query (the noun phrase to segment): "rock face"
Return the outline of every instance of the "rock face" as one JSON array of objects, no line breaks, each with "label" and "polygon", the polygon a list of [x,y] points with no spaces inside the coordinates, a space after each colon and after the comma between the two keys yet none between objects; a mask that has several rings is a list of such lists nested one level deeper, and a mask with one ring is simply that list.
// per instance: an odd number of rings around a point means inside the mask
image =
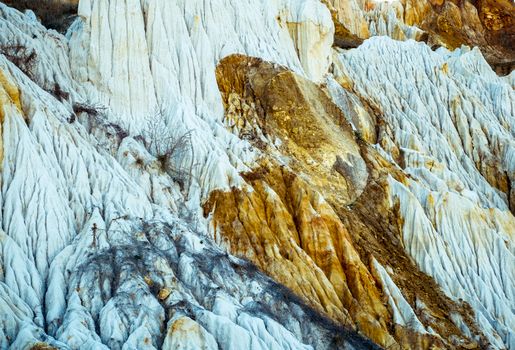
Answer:
[{"label": "rock face", "polygon": [[477,46],[481,48],[486,59],[499,74],[507,75],[513,70],[515,59],[514,22],[515,4],[509,0],[496,1],[492,0],[477,1],[465,0],[397,0],[393,1],[351,0],[324,0],[331,12],[336,27],[334,45],[344,48],[355,47],[359,45],[363,39],[378,35],[386,35],[398,40],[413,39],[426,42],[431,46],[443,46],[452,50],[458,48],[462,45]]},{"label": "rock face", "polygon": [[[513,88],[491,71],[477,49],[451,54],[444,50],[433,54],[425,44],[407,43],[403,44],[378,38],[365,43],[360,49],[337,55],[340,63],[336,78],[346,82],[352,82],[352,89],[362,98],[382,107],[383,126],[379,131],[379,144],[411,178],[404,183],[390,179],[392,201],[399,201],[405,248],[416,261],[423,271],[433,276],[448,294],[468,302],[476,311],[477,320],[482,329],[494,328],[500,337],[490,335],[490,341],[501,347],[500,341],[513,347],[512,331],[514,316],[508,305],[514,285],[504,283],[514,270],[504,264],[505,258],[513,259],[511,243],[513,232],[512,198],[514,141],[513,128]],[[448,251],[440,256],[440,263],[433,259],[436,251]],[[406,69],[400,71],[394,68],[402,61],[407,63]],[[483,270],[483,255],[493,267]],[[486,243],[486,236],[489,242],[499,240],[499,245]],[[408,62],[425,61],[411,66]],[[483,148],[490,144],[500,148]],[[485,288],[492,288],[490,293],[484,293]],[[474,107],[475,103],[481,103],[481,108]],[[493,319],[502,321],[488,324]],[[411,70],[415,66],[425,68]],[[457,226],[460,234],[455,236]],[[451,174],[460,174],[459,178]]]},{"label": "rock face", "polygon": [[[0,2],[0,349],[450,349],[514,349],[515,249],[515,75],[500,78],[485,61],[510,71],[513,3],[500,1],[405,1],[385,4],[358,0],[281,0],[270,2],[255,0],[79,0],[81,1]],[[483,51],[460,46],[464,43],[478,45]],[[20,13],[8,5],[36,11]],[[63,33],[45,28],[38,19]]]},{"label": "rock face", "polygon": [[66,30],[76,17],[77,7],[80,0],[7,0],[2,3],[18,9],[21,11],[28,9],[32,10],[45,25],[50,28],[63,32]]},{"label": "rock face", "polygon": [[362,8],[355,0],[328,0],[323,1],[331,12],[335,28],[334,44],[339,47],[347,48],[352,47],[356,47],[360,45],[364,39],[368,38],[370,34],[367,21]]},{"label": "rock face", "polygon": [[369,32],[367,23],[364,17],[363,11],[368,9],[362,7],[363,5],[361,1],[349,0],[327,0],[325,3],[331,11],[335,13],[335,22],[339,23],[353,34],[361,38],[366,38],[370,35]]},{"label": "rock face", "polygon": [[441,45],[451,49],[459,48],[463,44],[470,46],[477,46],[481,48],[485,57],[495,70],[504,75],[509,74],[513,69],[515,60],[514,21],[513,14],[515,10],[515,4],[510,0],[494,1],[472,1],[468,0],[460,1],[418,1],[404,0],[400,17],[406,25],[419,27],[428,33],[428,40],[431,45]]},{"label": "rock face", "polygon": [[[318,86],[284,69],[274,69],[273,65],[240,56],[231,56],[221,61],[216,73],[226,107],[226,120],[240,136],[248,135],[249,141],[262,149],[264,154],[277,155],[277,159],[265,159],[263,165],[243,175],[249,185],[229,192],[215,192],[205,207],[206,214],[214,210],[212,219],[213,231],[220,232],[219,243],[227,242],[232,252],[249,258],[269,274],[304,297],[308,302],[341,323],[350,323],[349,313],[366,334],[383,346],[393,342],[386,329],[387,312],[380,299],[372,278],[353,247],[350,236],[331,206],[325,200],[319,191],[338,193],[333,199],[341,205],[350,204],[362,192],[367,180],[366,167],[349,125],[338,108]],[[290,164],[280,164],[288,156]]]},{"label": "rock face", "polygon": [[[462,44],[481,48],[485,57],[497,73],[506,75],[513,71],[515,59],[515,30],[514,20],[515,4],[510,0],[371,0],[320,0],[330,12],[334,23],[334,45],[344,48],[357,47],[370,36],[387,35],[398,40],[412,39],[429,42],[430,46],[444,46],[449,49],[459,48]],[[333,31],[326,20],[320,22],[320,13],[328,10],[319,6],[318,1],[304,1],[287,9],[283,8],[277,19],[290,28],[298,48],[305,52],[322,49],[320,45],[313,46],[302,42],[309,37],[308,42],[319,41],[332,42]],[[79,4],[79,0],[8,0],[3,2],[21,10],[28,8],[34,10],[46,25],[64,32],[73,19]],[[324,74],[327,63],[325,53],[321,52],[320,60],[304,60],[303,64],[307,73],[319,78]],[[295,28],[301,24],[312,29],[299,29]],[[299,56],[302,61],[302,52]]]},{"label": "rock face", "polygon": [[[445,345],[431,338],[422,324],[418,335],[409,334],[400,327],[392,333],[396,326],[406,326],[405,321],[399,322],[396,318],[405,317],[415,324],[419,323],[412,310],[432,303],[432,314],[463,313],[469,327],[475,327],[467,309],[450,301],[445,296],[430,291],[426,286],[404,285],[404,293],[412,295],[412,305],[405,316],[398,316],[395,308],[386,309],[382,304],[379,291],[366,281],[378,279],[378,270],[372,260],[379,259],[385,264],[392,264],[393,258],[383,260],[383,254],[401,249],[403,226],[399,223],[406,220],[399,208],[393,218],[398,224],[391,228],[392,217],[373,217],[375,212],[393,211],[394,204],[362,204],[359,209],[350,210],[346,207],[360,197],[360,201],[371,200],[374,196],[383,197],[383,201],[397,202],[391,180],[376,173],[392,173],[398,182],[409,184],[411,180],[399,170],[384,170],[386,161],[376,152],[356,144],[347,120],[328,99],[323,90],[303,81],[292,73],[257,60],[240,56],[231,56],[221,61],[217,70],[218,81],[226,107],[226,124],[231,130],[260,148],[266,156],[259,167],[243,176],[250,186],[228,192],[215,192],[205,208],[206,213],[213,212],[212,223],[216,240],[238,254],[246,256],[268,273],[308,300],[313,306],[340,322],[352,320],[363,333],[382,346],[414,346],[419,348],[435,346],[450,346],[451,340]],[[407,168],[419,168],[421,163],[407,164],[403,153],[415,147],[413,143],[398,144],[385,126],[396,124],[383,119],[385,111],[376,111],[377,117],[370,116],[359,126],[359,133],[378,141],[384,150],[397,159],[394,163]],[[336,56],[337,68],[335,77],[343,84],[352,82],[351,91],[369,104],[385,105],[384,101],[375,100],[356,91],[358,82],[343,73],[342,56]],[[413,275],[405,276],[407,280],[420,279],[423,274],[410,261],[408,249],[406,255],[400,254],[395,267],[401,271],[413,271]],[[402,51],[417,56],[422,46],[399,47],[400,51],[387,57],[403,59]],[[336,81],[329,81],[327,89],[336,97],[344,98],[345,93]],[[480,175],[484,189],[492,192],[483,196],[495,198],[501,194]],[[513,139],[504,132],[493,137],[505,138],[500,143],[512,149]],[[437,335],[451,337],[446,332],[457,326],[450,319]],[[377,220],[383,234],[389,238],[383,241],[377,239],[378,227],[370,224],[370,220]],[[497,205],[507,211],[507,197],[504,193]],[[511,227],[512,216],[507,212],[503,227]],[[457,152],[442,144],[436,147],[449,153]],[[489,118],[495,114],[493,105],[490,114],[481,114],[477,118]],[[370,189],[372,183],[379,183],[384,190]],[[387,101],[393,109],[389,114],[395,114],[396,101]],[[406,127],[395,126],[395,130],[403,134]],[[330,136],[335,129],[340,137],[336,140]],[[372,121],[378,130],[366,130]],[[437,57],[433,57],[433,66],[440,68]],[[358,53],[368,54],[372,49],[367,47]],[[395,50],[393,41],[383,46]],[[426,96],[439,99],[437,91]],[[497,164],[498,169],[504,169],[510,164]],[[375,49],[380,50],[382,43],[376,40]],[[349,69],[358,69],[353,63],[347,63]],[[359,151],[367,153],[367,162],[362,157]],[[373,180],[368,178],[368,171],[374,173]],[[397,63],[389,62],[387,67],[396,67]],[[465,175],[467,170],[454,170]],[[423,298],[419,289],[427,291]],[[374,57],[384,57],[379,51]],[[402,120],[407,121],[410,117],[403,115]],[[500,149],[500,154],[512,152]],[[425,323],[434,330],[436,325]],[[464,92],[467,88],[463,87],[456,91]],[[368,79],[367,88],[373,89]],[[306,289],[306,284],[317,288]],[[502,256],[510,256],[509,250]],[[311,145],[316,139],[316,148]],[[318,276],[311,271],[320,271]],[[355,211],[362,211],[357,217]],[[358,61],[365,62],[363,56]]]}]

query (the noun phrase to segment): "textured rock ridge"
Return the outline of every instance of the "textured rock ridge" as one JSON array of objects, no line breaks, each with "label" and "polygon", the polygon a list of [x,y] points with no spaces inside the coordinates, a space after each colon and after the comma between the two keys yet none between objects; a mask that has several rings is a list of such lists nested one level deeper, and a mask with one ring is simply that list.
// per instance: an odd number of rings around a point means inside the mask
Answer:
[{"label": "textured rock ridge", "polygon": [[[327,348],[376,348],[373,344],[353,332],[322,318],[283,288],[270,280],[248,263],[228,255],[212,244],[210,239],[165,208],[155,205],[136,181],[139,172],[147,172],[127,160],[129,153],[142,157],[150,174],[155,159],[127,138],[121,146],[118,160],[92,145],[82,126],[68,122],[66,109],[47,93],[23,96],[20,109],[8,109],[15,96],[1,106],[7,111],[4,123],[5,156],[2,201],[4,208],[3,224],[9,235],[1,233],[2,252],[1,313],[3,320],[1,348],[24,349],[48,344],[54,348],[144,349],[184,347],[194,349],[200,344],[209,349]],[[11,95],[15,86],[23,86],[24,92],[39,88],[4,58],[1,66]],[[152,181],[173,183],[167,175],[160,174]],[[22,203],[12,197],[31,198],[31,189],[38,199]],[[68,207],[63,190],[82,197],[72,197]],[[45,214],[45,225],[30,229]],[[87,201],[94,201],[92,212],[84,211]],[[54,112],[42,110],[49,103],[59,109]],[[73,227],[80,220],[79,231]],[[94,178],[107,180],[98,182]]]},{"label": "textured rock ridge", "polygon": [[[462,45],[477,46],[481,48],[487,60],[498,74],[506,75],[513,71],[515,57],[514,20],[513,15],[515,6],[511,0],[483,0],[479,1],[465,0],[424,0],[420,1],[408,0],[381,1],[371,0],[322,0],[329,10],[333,19],[334,27],[334,44],[339,47],[346,48],[359,46],[363,40],[375,35],[387,35],[398,40],[414,39],[427,42],[432,46],[443,46],[449,49],[455,49]],[[78,10],[79,0],[17,0],[4,2],[21,10],[28,8],[34,10],[46,25],[64,32],[70,24]],[[287,11],[278,15],[278,19],[290,28],[291,33],[300,41],[304,40],[298,33],[309,33],[320,36],[320,41],[327,40],[332,34],[330,28],[321,28],[317,20],[320,7],[311,5],[299,7],[303,17],[313,15],[314,21],[306,21]],[[298,31],[296,28],[301,22],[303,26],[313,26],[320,29]],[[323,74],[324,71],[311,71],[318,68],[303,66],[309,74]],[[321,65],[313,60],[304,60],[303,65]],[[297,47],[305,51],[312,48],[301,43]],[[326,61],[321,61],[322,67]]]},{"label": "textured rock ridge", "polygon": [[506,75],[513,71],[515,56],[514,18],[515,4],[509,0],[496,1],[492,0],[473,1],[469,0],[402,0],[390,1],[336,0],[323,0],[331,11],[336,30],[335,35],[335,45],[345,48],[358,46],[363,39],[379,35],[387,35],[398,40],[414,39],[418,41],[423,41],[434,47],[443,46],[452,50],[458,48],[462,45],[477,46],[481,48],[486,59],[499,74]]},{"label": "textured rock ridge", "polygon": [[[424,44],[408,43],[403,44],[378,38],[370,41],[355,51],[339,54],[342,64],[336,77],[370,103],[382,106],[385,126],[380,128],[379,143],[411,178],[406,185],[399,185],[399,181],[392,181],[392,199],[400,201],[405,248],[425,273],[431,274],[449,295],[468,301],[475,310],[479,326],[488,330],[487,320],[498,319],[490,325],[497,330],[489,336],[491,342],[500,346],[498,335],[509,346],[514,346],[509,329],[513,329],[513,315],[508,307],[499,305],[509,305],[514,286],[505,284],[514,270],[503,264],[506,258],[512,261],[513,214],[509,212],[512,186],[499,186],[500,182],[513,183],[513,129],[509,127],[513,116],[513,90],[505,81],[496,77],[477,50],[449,53],[444,50],[434,54]],[[424,68],[411,70],[406,65],[401,79],[394,78],[400,73],[396,70],[384,70],[385,66],[395,67],[401,61],[410,62],[425,60]],[[433,249],[447,250],[447,254],[441,255],[441,264],[427,258]],[[454,272],[458,266],[472,266],[476,263],[477,269],[460,269],[459,276],[469,276],[457,283],[461,279]],[[482,256],[489,256],[488,263],[493,269],[483,270]],[[483,241],[487,236],[489,240],[499,240],[500,245],[492,245]],[[492,288],[492,293],[477,293],[476,289]],[[482,109],[474,109],[474,104],[484,100]],[[500,146],[491,148],[480,150],[487,144]],[[418,49],[426,52],[419,55],[415,54]],[[480,96],[496,96],[492,100]],[[455,237],[457,226],[461,235]],[[459,181],[452,173],[460,174]],[[488,180],[493,172],[495,179]],[[363,79],[367,71],[368,79]],[[469,263],[462,265],[469,258]]]},{"label": "textured rock ridge", "polygon": [[[226,123],[229,128],[276,160],[264,161],[254,172],[243,174],[250,187],[230,192],[216,192],[205,207],[206,213],[213,211],[212,224],[216,239],[220,244],[229,246],[231,251],[246,256],[271,275],[304,297],[314,306],[340,322],[354,323],[364,334],[385,347],[403,347],[430,348],[435,346],[450,347],[473,343],[465,336],[459,341],[452,338],[463,332],[447,317],[445,327],[435,325],[434,318],[427,316],[416,334],[403,328],[407,323],[397,321],[398,311],[386,308],[376,284],[383,283],[373,262],[375,256],[387,265],[395,261],[399,270],[414,272],[405,279],[420,279],[423,275],[403,252],[397,252],[399,259],[384,259],[384,253],[400,250],[401,230],[395,223],[394,228],[379,229],[386,236],[378,242],[378,227],[391,227],[392,217],[377,217],[377,213],[393,211],[391,204],[378,202],[377,207],[365,202],[377,196],[388,202],[388,181],[376,173],[394,173],[398,181],[409,181],[398,169],[381,170],[389,163],[374,151],[367,151],[368,163],[361,157],[359,145],[355,142],[350,124],[320,88],[309,90],[310,83],[292,77],[293,73],[259,60],[240,56],[231,56],[221,61],[217,69],[218,82],[226,105]],[[424,285],[403,285],[405,295],[411,295],[411,309],[415,310],[423,304],[427,314],[449,314],[451,309],[465,319],[469,327],[477,334],[478,330],[468,308],[452,302],[442,293],[427,287],[436,284],[427,276]],[[317,132],[318,125],[328,126],[347,138],[335,147],[325,146],[330,139],[331,131]],[[369,178],[366,164],[376,174],[372,183],[380,182],[386,190],[370,190],[363,192],[365,186],[374,188]],[[358,209],[348,210],[361,195],[364,205]],[[425,327],[446,340],[446,346],[441,340],[430,335]],[[402,221],[397,209],[393,220]],[[312,144],[313,136],[316,140],[316,149],[309,148]],[[328,120],[319,121],[326,111]],[[320,271],[319,276],[311,275],[312,271]],[[420,322],[416,317],[409,324]],[[317,152],[325,152],[318,159]],[[317,286],[310,290],[305,285]],[[323,162],[331,164],[324,169]],[[315,113],[310,112],[318,105]]]},{"label": "textured rock ridge", "polygon": [[435,33],[436,37],[449,49],[454,49],[464,44],[470,46],[477,46],[481,48],[486,59],[498,73],[505,75],[513,71],[515,56],[514,48],[515,40],[513,29],[515,4],[509,1],[460,1],[456,2],[446,1],[441,4],[437,2],[430,8],[430,12],[417,19],[413,18],[413,22],[408,21],[408,24],[419,26],[430,33]]},{"label": "textured rock ridge", "polygon": [[[490,66],[503,66],[499,73],[509,73],[513,4],[505,1],[395,1],[387,3],[357,0],[211,0],[84,0],[0,3],[0,349],[514,349],[515,251],[515,74],[499,77]],[[60,28],[44,18],[54,13]],[[22,13],[8,6],[35,9]]]},{"label": "textured rock ridge", "polygon": [[406,24],[419,27],[434,36],[433,40],[436,44],[438,40],[450,49],[458,48],[462,44],[481,47],[486,58],[500,74],[508,74],[512,71],[515,59],[515,53],[513,48],[515,44],[514,29],[514,18],[515,4],[511,1],[467,1],[421,1],[414,5],[408,0],[405,5],[404,20]]}]

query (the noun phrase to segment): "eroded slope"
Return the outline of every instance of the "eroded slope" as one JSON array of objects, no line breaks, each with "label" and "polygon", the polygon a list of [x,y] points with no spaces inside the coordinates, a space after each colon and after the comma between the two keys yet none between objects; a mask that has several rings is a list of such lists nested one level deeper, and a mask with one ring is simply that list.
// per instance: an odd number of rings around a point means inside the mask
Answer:
[{"label": "eroded slope", "polygon": [[[353,51],[332,51],[333,33],[344,30],[334,22],[338,13],[313,0],[278,1],[271,5],[256,1],[80,0],[77,19],[64,37],[43,27],[32,17],[0,5],[2,164],[1,308],[4,319],[2,347],[27,348],[46,342],[57,348],[135,349],[174,348],[375,348],[355,331],[388,348],[512,348],[513,242],[514,116],[513,76],[499,79],[476,50],[432,51],[426,45],[374,37]],[[414,37],[424,42],[423,32],[397,13],[379,10],[366,2],[358,4],[372,29],[403,39]],[[270,277],[255,270],[254,266],[230,254],[247,258]]]}]

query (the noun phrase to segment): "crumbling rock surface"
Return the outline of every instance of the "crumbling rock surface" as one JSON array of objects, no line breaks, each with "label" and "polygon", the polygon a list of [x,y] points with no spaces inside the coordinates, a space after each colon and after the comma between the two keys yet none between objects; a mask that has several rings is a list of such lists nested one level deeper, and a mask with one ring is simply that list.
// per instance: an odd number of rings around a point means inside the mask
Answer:
[{"label": "crumbling rock surface", "polygon": [[[381,106],[382,125],[379,129],[378,143],[396,165],[409,175],[407,182],[390,179],[391,200],[400,202],[404,248],[423,271],[434,277],[446,293],[455,299],[467,301],[475,311],[478,324],[487,334],[490,342],[499,346],[513,347],[512,331],[514,315],[508,306],[513,295],[512,275],[513,251],[512,238],[514,234],[513,197],[514,162],[513,157],[515,147],[513,130],[514,98],[512,87],[492,71],[477,49],[449,52],[443,49],[433,53],[425,44],[412,42],[400,43],[387,38],[373,38],[356,50],[341,53],[335,60],[340,62],[335,70],[336,80],[372,105]],[[396,69],[402,63],[403,70]]]},{"label": "crumbling rock surface", "polygon": [[[195,231],[193,224],[187,225],[172,213],[152,204],[142,188],[109,156],[95,150],[81,126],[71,124],[60,116],[66,111],[54,98],[44,93],[37,96],[25,95],[20,105],[19,91],[39,90],[13,65],[3,58],[1,93],[5,155],[2,181],[3,223],[7,232],[0,235],[2,271],[0,302],[3,321],[1,343],[2,348],[21,349],[48,345],[61,349],[87,348],[114,349],[196,348],[200,345],[207,349],[334,348],[376,348],[370,341],[319,315],[283,287],[270,280],[248,263],[228,255],[213,244],[210,238]],[[43,112],[44,101],[54,104],[58,110]],[[89,201],[96,202],[89,213],[85,208]],[[152,157],[143,153],[146,163],[152,162]],[[43,225],[36,226],[42,215]],[[129,152],[123,152],[120,157],[128,157]],[[75,231],[78,220],[81,228]],[[68,200],[64,191],[70,191]]]},{"label": "crumbling rock surface", "polygon": [[[313,87],[285,69],[254,58],[231,56],[221,61],[217,69],[218,82],[226,108],[227,127],[262,150],[264,159],[253,172],[242,174],[248,185],[228,192],[214,192],[204,208],[210,219],[216,241],[234,253],[248,258],[273,277],[293,290],[313,306],[339,322],[353,324],[371,339],[385,347],[410,347],[417,348],[475,346],[489,343],[476,325],[470,307],[453,301],[440,292],[434,281],[419,270],[411,258],[406,254],[402,240],[401,213],[389,200],[388,174],[394,175],[398,181],[407,182],[409,178],[362,141],[359,147],[344,116],[329,100],[323,89]],[[382,292],[375,286],[385,283],[375,259],[396,269],[393,279],[397,281],[398,294],[409,296],[409,303],[401,297],[408,309],[400,312],[383,304]],[[323,125],[338,131],[340,144],[332,148],[324,145],[331,140],[331,131],[325,130],[322,135],[316,130]],[[451,318],[451,314],[458,315],[469,331],[467,336]],[[362,173],[358,194],[347,187]],[[359,170],[365,163],[361,152],[367,153],[367,169]],[[317,140],[316,150],[312,150],[310,141],[314,135]],[[330,149],[341,151],[345,161],[336,153],[331,154]],[[350,171],[341,171],[347,163],[352,166]],[[420,284],[402,282],[420,279]],[[343,150],[350,150],[350,155],[344,156]],[[296,134],[306,124],[310,127]],[[316,157],[317,152],[324,152],[322,157]],[[333,163],[324,169],[324,162]],[[406,317],[407,321],[399,321],[399,317]],[[367,178],[370,170],[374,179]],[[327,119],[320,121],[326,112]],[[343,177],[340,183],[335,177]],[[474,334],[475,341],[468,338]]]},{"label": "crumbling rock surface", "polygon": [[478,1],[464,0],[399,0],[386,2],[367,0],[324,0],[332,14],[335,27],[334,45],[345,49],[359,46],[363,40],[375,35],[387,35],[398,40],[405,40],[412,39],[425,42],[434,47],[443,46],[452,50],[465,45],[472,47],[480,47],[487,60],[499,74],[506,75],[513,71],[515,59],[515,27],[514,22],[515,4],[509,0],[482,0]]},{"label": "crumbling rock surface", "polygon": [[399,15],[405,24],[418,27],[430,34],[428,40],[431,45],[442,45],[452,50],[463,45],[480,47],[486,59],[499,74],[506,75],[512,71],[515,60],[515,51],[514,22],[515,4],[508,0],[493,1],[485,0],[477,1],[463,0],[429,1],[425,0],[421,1],[403,0],[403,12]]},{"label": "crumbling rock surface", "polygon": [[[399,40],[413,39],[426,42],[433,46],[444,46],[449,49],[458,48],[462,45],[477,46],[481,48],[487,60],[498,74],[506,75],[513,71],[515,59],[515,27],[514,20],[515,4],[510,0],[398,0],[385,2],[373,0],[322,0],[329,10],[334,24],[334,46],[346,49],[360,46],[364,40],[376,35],[387,35]],[[22,10],[28,9],[33,10],[46,26],[62,32],[66,31],[77,14],[79,0],[6,0],[6,4]],[[314,34],[319,31],[320,40],[328,40],[333,34],[331,27],[321,27],[314,16],[312,22],[298,21],[297,17],[286,12],[277,18],[291,29],[292,35],[297,36],[297,41],[302,40],[296,28],[297,25],[320,27],[316,30],[308,30]],[[321,11],[315,7],[308,6],[302,9],[304,16]],[[304,66],[309,74],[320,74],[317,68]],[[303,50],[310,50],[306,45],[298,44]],[[320,63],[310,61],[310,65],[314,66]],[[309,64],[304,60],[303,64]]]},{"label": "crumbling rock surface", "polygon": [[[513,335],[515,204],[514,72],[501,79],[486,62],[495,56],[509,63],[510,4],[504,2],[406,1],[380,5],[372,1],[261,0],[81,0],[77,2],[38,2],[34,12],[21,13],[0,2],[0,349],[378,349],[503,349],[515,347]],[[70,4],[78,16],[57,31],[46,28],[45,5],[59,9]],[[476,43],[482,48],[447,50],[463,42]],[[28,2],[16,2],[21,10]]]}]

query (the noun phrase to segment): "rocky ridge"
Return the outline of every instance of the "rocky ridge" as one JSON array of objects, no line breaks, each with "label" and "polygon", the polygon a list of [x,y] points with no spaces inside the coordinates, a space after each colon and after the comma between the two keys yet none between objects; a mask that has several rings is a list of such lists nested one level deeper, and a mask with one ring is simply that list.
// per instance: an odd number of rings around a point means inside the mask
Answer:
[{"label": "rocky ridge", "polygon": [[[120,1],[81,0],[77,5],[77,18],[64,35],[45,28],[31,11],[23,14],[0,3],[0,115],[2,122],[2,226],[0,264],[1,309],[0,348],[27,349],[47,346],[61,349],[258,349],[345,348],[432,349],[513,348],[515,317],[510,306],[514,301],[515,155],[513,74],[499,78],[478,49],[430,49],[436,42],[449,48],[486,39],[510,30],[510,16],[486,2],[476,4],[478,23],[469,2],[375,4],[371,2],[292,0],[265,4],[259,1]],[[425,21],[456,6],[468,37],[459,37],[459,45],[449,42],[439,29]],[[508,41],[492,41],[496,55],[504,60]],[[387,34],[398,40],[370,35]]]}]

